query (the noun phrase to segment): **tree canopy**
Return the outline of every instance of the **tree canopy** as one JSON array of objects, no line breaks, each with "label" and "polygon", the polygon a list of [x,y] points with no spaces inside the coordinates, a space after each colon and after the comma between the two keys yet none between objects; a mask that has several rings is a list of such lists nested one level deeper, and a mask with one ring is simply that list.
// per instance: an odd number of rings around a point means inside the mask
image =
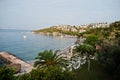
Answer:
[{"label": "tree canopy", "polygon": [[37,67],[37,66],[42,68],[43,67],[52,66],[50,65],[54,66],[57,66],[66,68],[67,59],[66,61],[64,58],[57,54],[57,51],[55,51],[55,53],[51,50],[46,50],[44,51],[39,53],[37,57],[35,58],[36,60],[34,64],[35,67]]}]

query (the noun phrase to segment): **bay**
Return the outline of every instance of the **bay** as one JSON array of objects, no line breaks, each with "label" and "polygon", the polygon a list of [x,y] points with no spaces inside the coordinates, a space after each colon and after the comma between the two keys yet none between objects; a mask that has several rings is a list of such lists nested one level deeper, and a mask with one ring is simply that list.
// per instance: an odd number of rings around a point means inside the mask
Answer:
[{"label": "bay", "polygon": [[74,43],[76,39],[74,38],[67,38],[61,37],[63,38],[59,37],[50,36],[39,34],[33,34],[31,31],[27,30],[20,30],[4,29],[0,29],[0,51],[6,51],[16,55],[17,56],[26,61],[34,60],[34,59],[37,55],[40,52],[45,50],[49,50],[52,49],[53,51],[58,50],[64,49],[64,48],[69,46],[73,44]]}]

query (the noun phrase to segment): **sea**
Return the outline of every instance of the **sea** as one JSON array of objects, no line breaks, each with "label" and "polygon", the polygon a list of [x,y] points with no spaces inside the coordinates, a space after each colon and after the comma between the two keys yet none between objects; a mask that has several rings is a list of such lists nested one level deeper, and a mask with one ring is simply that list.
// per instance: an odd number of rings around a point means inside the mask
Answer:
[{"label": "sea", "polygon": [[76,38],[66,37],[55,36],[51,36],[40,34],[35,34],[31,32],[33,31],[27,30],[23,30],[7,29],[0,29],[0,52],[4,51],[9,52],[24,60],[25,61],[30,61],[35,60],[35,57],[39,54],[37,53],[41,52],[45,50],[49,50],[52,49],[53,51],[57,50],[61,50],[72,45],[73,45],[76,40]]}]

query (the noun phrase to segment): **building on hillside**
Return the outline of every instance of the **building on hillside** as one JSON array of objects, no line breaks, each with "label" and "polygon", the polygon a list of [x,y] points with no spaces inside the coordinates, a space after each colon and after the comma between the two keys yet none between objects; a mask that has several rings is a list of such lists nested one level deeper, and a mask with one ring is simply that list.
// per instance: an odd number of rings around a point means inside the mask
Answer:
[{"label": "building on hillside", "polygon": [[105,22],[101,22],[103,23],[91,23],[86,26],[89,28],[104,28],[109,27],[109,24]]}]

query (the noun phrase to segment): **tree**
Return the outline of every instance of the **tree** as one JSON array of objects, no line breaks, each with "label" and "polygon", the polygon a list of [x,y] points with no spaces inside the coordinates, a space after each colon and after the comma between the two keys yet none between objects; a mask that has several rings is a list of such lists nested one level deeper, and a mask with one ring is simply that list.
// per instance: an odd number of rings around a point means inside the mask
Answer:
[{"label": "tree", "polygon": [[56,66],[49,66],[47,67],[34,69],[29,73],[17,76],[16,79],[17,80],[75,80],[74,74],[72,72],[68,71],[63,71],[60,67]]},{"label": "tree", "polygon": [[14,80],[14,75],[13,77],[14,73],[14,70],[10,68],[8,68],[5,66],[4,66],[0,68],[0,80]]},{"label": "tree", "polygon": [[108,46],[107,47],[107,48],[102,47],[102,49],[100,53],[98,55],[98,60],[100,64],[102,64],[105,69],[110,75],[114,77],[114,75],[116,79],[117,77],[117,80],[118,80],[117,76],[118,77],[119,74],[120,76],[120,62],[119,64],[120,60],[120,46],[116,45],[110,45]]},{"label": "tree", "polygon": [[79,44],[77,47],[76,45],[75,52],[78,52],[79,55],[83,57],[86,56],[86,59],[88,63],[88,73],[90,69],[90,59],[93,54],[94,56],[94,49],[91,45],[87,44]]},{"label": "tree", "polygon": [[117,21],[110,24],[110,29],[117,28],[115,29],[120,30],[120,21]]},{"label": "tree", "polygon": [[26,74],[22,74],[14,77],[16,78],[14,80],[37,80],[35,78],[37,75],[33,77],[35,79],[32,79],[31,74],[29,73],[24,73]]},{"label": "tree", "polygon": [[50,65],[55,66],[57,66],[66,68],[66,65],[67,61],[62,57],[60,57],[62,56],[57,54],[58,51],[57,50],[54,54],[52,50],[48,50],[50,51],[46,50],[44,51],[39,53],[37,57],[35,58],[36,60],[34,64],[35,68],[36,66],[42,68],[43,67],[52,66]]},{"label": "tree", "polygon": [[84,42],[87,44],[92,45],[94,47],[97,41],[98,41],[98,37],[94,35],[90,35],[92,36],[88,36]]}]

